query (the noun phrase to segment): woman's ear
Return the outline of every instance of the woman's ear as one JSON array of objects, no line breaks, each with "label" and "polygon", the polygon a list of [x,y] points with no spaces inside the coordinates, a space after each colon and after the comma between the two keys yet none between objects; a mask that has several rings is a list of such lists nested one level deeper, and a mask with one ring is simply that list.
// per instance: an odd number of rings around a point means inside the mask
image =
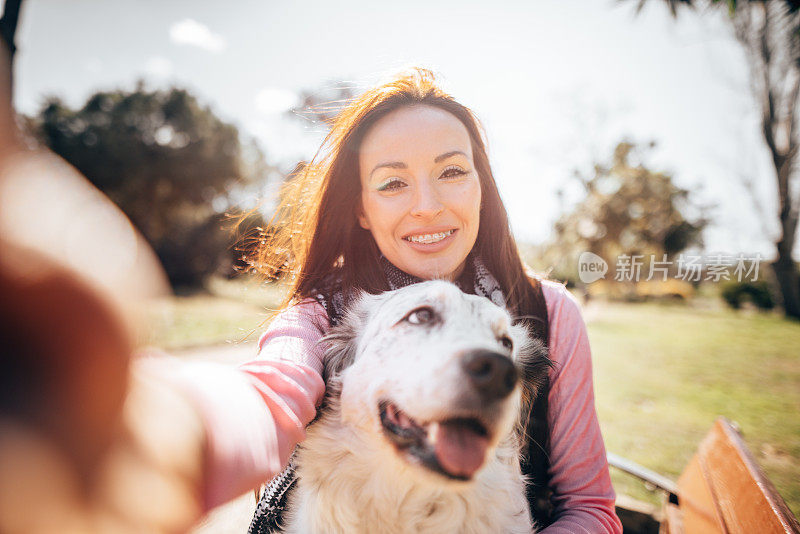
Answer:
[{"label": "woman's ear", "polygon": [[370,227],[365,215],[364,214],[363,206],[359,203],[358,207],[358,211],[357,215],[358,221],[361,227],[366,230],[370,230]]}]

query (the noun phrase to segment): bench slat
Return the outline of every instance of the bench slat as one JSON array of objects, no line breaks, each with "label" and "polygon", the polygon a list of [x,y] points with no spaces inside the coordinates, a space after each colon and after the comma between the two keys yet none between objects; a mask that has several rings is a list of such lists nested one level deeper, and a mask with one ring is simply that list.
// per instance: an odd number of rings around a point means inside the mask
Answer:
[{"label": "bench slat", "polygon": [[686,533],[698,533],[721,534],[726,532],[721,525],[721,517],[715,505],[713,495],[704,476],[699,453],[696,453],[689,462],[678,480],[679,496],[679,504],[682,515],[682,525]]},{"label": "bench slat", "polygon": [[700,446],[699,452],[706,476],[727,529],[730,533],[800,533],[800,526],[786,504],[758,465],[739,434],[730,422],[724,419],[718,419],[712,430]]},{"label": "bench slat", "polygon": [[730,534],[771,533],[800,533],[800,525],[774,487],[761,470],[733,425],[727,419],[719,418],[678,480],[679,495],[684,527],[686,533],[705,532]]}]

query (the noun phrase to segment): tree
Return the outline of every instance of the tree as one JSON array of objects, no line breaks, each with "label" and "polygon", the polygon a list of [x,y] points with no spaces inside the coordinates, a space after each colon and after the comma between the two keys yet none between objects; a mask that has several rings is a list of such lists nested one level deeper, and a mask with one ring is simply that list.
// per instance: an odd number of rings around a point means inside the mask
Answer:
[{"label": "tree", "polygon": [[2,18],[0,18],[0,37],[5,45],[2,55],[8,54],[8,63],[3,65],[7,68],[3,74],[8,76],[3,82],[2,91],[7,94],[10,101],[13,96],[13,61],[16,51],[15,37],[22,3],[22,0],[5,0]]},{"label": "tree", "polygon": [[583,185],[585,196],[570,212],[563,215],[555,224],[555,243],[546,254],[562,264],[557,266],[560,275],[569,274],[564,263],[574,266],[580,253],[586,251],[596,254],[613,266],[614,259],[622,255],[632,256],[639,254],[661,260],[665,253],[669,260],[690,246],[702,243],[702,231],[708,221],[702,215],[703,209],[690,202],[690,191],[675,185],[670,174],[651,170],[641,163],[636,164],[631,161],[636,154],[641,161],[641,150],[633,143],[621,142],[615,148],[610,165],[596,163],[591,177],[576,175]]},{"label": "tree", "polygon": [[[209,108],[201,106],[187,90],[179,89],[148,91],[141,84],[133,91],[99,92],[91,96],[82,108],[73,111],[57,98],[50,98],[33,121],[37,134],[48,147],[73,165],[119,206],[144,235],[156,251],[173,284],[195,286],[229,259],[232,240],[221,228],[231,189],[263,176],[247,173],[242,158],[243,150],[236,127],[217,118]],[[249,147],[249,160],[263,158],[258,148]],[[247,168],[264,170],[265,166],[248,161]]]},{"label": "tree", "polygon": [[[776,261],[771,265],[782,296],[785,315],[800,319],[800,281],[797,268],[792,256],[797,234],[798,218],[800,211],[800,179],[796,168],[800,138],[798,134],[798,98],[800,94],[800,2],[792,0],[665,0],[675,16],[680,5],[691,7],[699,5],[726,6],[735,37],[744,50],[748,65],[752,92],[761,114],[761,131],[773,165],[779,204],[777,214],[781,232],[776,242]],[[647,0],[639,0],[638,10],[642,8]]]}]

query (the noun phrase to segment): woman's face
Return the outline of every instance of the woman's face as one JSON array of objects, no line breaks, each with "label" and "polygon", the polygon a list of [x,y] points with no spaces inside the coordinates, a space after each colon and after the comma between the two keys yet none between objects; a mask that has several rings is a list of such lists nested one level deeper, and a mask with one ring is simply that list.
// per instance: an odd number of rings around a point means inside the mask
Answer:
[{"label": "woman's face", "polygon": [[478,175],[475,169],[470,138],[466,127],[454,116],[438,107],[415,105],[397,109],[378,120],[364,136],[359,153],[362,211],[358,215],[360,225],[370,231],[383,255],[394,265],[405,272],[423,279],[439,278],[453,280],[461,273],[466,259],[477,238],[480,217],[481,189]]}]

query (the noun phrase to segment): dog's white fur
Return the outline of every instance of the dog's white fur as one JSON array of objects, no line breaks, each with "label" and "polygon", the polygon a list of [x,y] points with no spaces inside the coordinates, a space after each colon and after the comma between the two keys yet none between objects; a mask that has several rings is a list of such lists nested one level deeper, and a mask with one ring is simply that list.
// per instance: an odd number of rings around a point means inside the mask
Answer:
[{"label": "dog's white fur", "polygon": [[[328,337],[329,347],[325,362],[328,387],[327,405],[297,452],[298,481],[284,516],[285,533],[377,533],[390,532],[527,533],[534,532],[519,463],[519,445],[515,429],[520,411],[522,385],[518,382],[512,394],[487,411],[486,406],[477,406],[459,360],[469,350],[482,349],[503,352],[499,339],[507,335],[515,346],[508,355],[520,366],[522,357],[545,358],[542,344],[530,339],[524,326],[514,325],[508,313],[482,297],[464,294],[453,284],[434,280],[379,295],[363,295]],[[469,481],[454,480],[427,468],[397,450],[383,433],[378,405],[387,398],[415,420],[427,422],[480,413],[492,425],[490,445],[483,465]],[[434,309],[438,322],[434,325],[411,324],[403,318],[422,305]]]}]

